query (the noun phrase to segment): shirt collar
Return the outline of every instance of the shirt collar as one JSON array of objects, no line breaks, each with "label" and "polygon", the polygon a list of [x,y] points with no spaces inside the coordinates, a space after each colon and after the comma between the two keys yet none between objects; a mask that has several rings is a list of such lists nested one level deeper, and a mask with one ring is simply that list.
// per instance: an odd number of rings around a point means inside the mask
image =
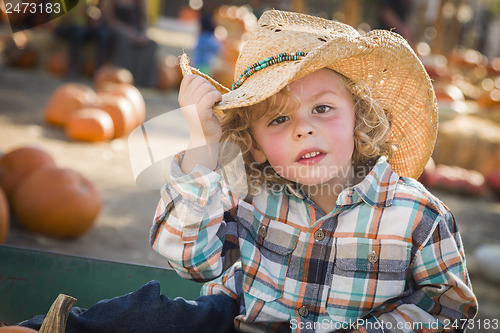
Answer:
[{"label": "shirt collar", "polygon": [[302,200],[303,200],[307,197],[306,196],[302,194],[299,190],[295,189],[291,184],[286,184],[286,187],[287,191],[296,197]]},{"label": "shirt collar", "polygon": [[356,203],[362,201],[374,207],[390,207],[392,204],[397,183],[399,180],[399,175],[395,173],[385,157],[380,157],[375,165],[364,179],[358,184],[343,191],[339,196],[337,200],[337,205],[347,205]]},{"label": "shirt collar", "polygon": [[[336,204],[340,206],[351,205],[358,202],[363,201],[372,206],[377,207],[388,207],[392,205],[392,203],[396,186],[399,179],[399,175],[395,173],[385,157],[380,157],[377,161],[375,165],[360,183],[341,192],[337,199]],[[286,186],[288,193],[302,200],[308,199],[301,191],[296,189],[292,185],[288,184]]]}]

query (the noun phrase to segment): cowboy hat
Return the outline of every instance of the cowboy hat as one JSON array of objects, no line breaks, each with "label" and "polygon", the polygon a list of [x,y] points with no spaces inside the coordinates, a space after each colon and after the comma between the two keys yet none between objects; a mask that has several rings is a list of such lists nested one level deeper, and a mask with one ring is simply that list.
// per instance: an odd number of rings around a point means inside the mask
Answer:
[{"label": "cowboy hat", "polygon": [[183,55],[180,63],[184,74],[191,73],[200,75],[209,80],[222,95],[222,100],[214,106],[214,110],[225,111],[240,107],[256,104],[277,93],[289,83],[321,68],[329,68],[347,77],[353,81],[369,87],[373,98],[391,115],[392,125],[390,137],[394,145],[394,152],[389,161],[395,172],[402,176],[417,178],[422,172],[432,153],[437,135],[438,120],[436,99],[431,81],[422,64],[406,40],[397,34],[386,30],[373,30],[361,36],[352,26],[338,22],[298,13],[271,10],[265,12],[259,20],[257,26],[243,46],[236,64],[233,89],[230,90],[206,75],[189,66],[187,57]]}]

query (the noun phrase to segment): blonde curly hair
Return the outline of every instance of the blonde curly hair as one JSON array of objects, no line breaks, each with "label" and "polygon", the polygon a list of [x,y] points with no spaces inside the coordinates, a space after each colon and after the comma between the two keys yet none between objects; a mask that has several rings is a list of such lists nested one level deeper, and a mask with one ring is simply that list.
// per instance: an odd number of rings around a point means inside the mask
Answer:
[{"label": "blonde curly hair", "polygon": [[[257,144],[254,138],[250,127],[251,123],[269,112],[273,112],[272,118],[284,115],[294,109],[287,107],[292,103],[298,105],[299,99],[291,92],[287,86],[279,93],[286,98],[276,98],[277,94],[255,105],[227,110],[220,117],[222,129],[221,147],[219,158],[222,165],[232,160],[235,154],[234,148],[232,151],[224,149],[225,143],[232,143],[237,145],[241,151],[243,156],[250,193],[261,186],[272,189],[276,184],[281,188],[288,184],[297,189],[297,184],[282,177],[270,166],[269,162],[259,163],[255,161],[250,151],[253,146]],[[336,72],[341,78],[345,87],[352,97],[354,102],[355,119],[354,138],[354,150],[352,161],[355,170],[365,169],[374,165],[380,156],[391,157],[393,150],[393,144],[390,139],[391,121],[390,114],[380,106],[372,96],[370,89],[364,85],[353,81]]]}]

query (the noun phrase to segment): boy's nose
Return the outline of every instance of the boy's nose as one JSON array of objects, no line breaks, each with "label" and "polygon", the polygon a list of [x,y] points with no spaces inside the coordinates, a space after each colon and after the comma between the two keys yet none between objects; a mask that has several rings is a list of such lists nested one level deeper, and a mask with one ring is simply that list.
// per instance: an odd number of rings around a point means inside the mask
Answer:
[{"label": "boy's nose", "polygon": [[300,139],[305,136],[312,135],[314,134],[313,130],[309,130],[307,131],[297,131],[296,136],[299,140]]},{"label": "boy's nose", "polygon": [[312,120],[309,116],[308,114],[304,114],[299,112],[297,112],[293,118],[294,124],[294,138],[297,140],[305,138],[303,137],[314,135],[315,133],[314,125]]},{"label": "boy's nose", "polygon": [[302,122],[297,123],[295,129],[295,135],[296,139],[302,139],[307,136],[311,136],[315,134],[315,132],[313,128],[310,123],[304,121],[300,121]]}]

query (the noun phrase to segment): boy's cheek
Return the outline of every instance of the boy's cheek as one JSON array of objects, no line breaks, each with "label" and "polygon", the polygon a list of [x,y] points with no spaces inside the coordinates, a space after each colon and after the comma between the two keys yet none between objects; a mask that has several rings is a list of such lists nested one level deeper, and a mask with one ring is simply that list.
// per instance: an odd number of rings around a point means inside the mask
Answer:
[{"label": "boy's cheek", "polygon": [[282,138],[270,136],[267,136],[264,140],[253,146],[250,150],[255,161],[259,163],[265,163],[267,160],[272,166],[281,164],[284,161],[286,161],[286,152],[283,145],[279,144],[284,140]]},{"label": "boy's cheek", "polygon": [[289,165],[289,163],[287,163],[287,159],[285,154],[283,154],[283,151],[275,151],[271,153],[268,153],[267,158],[268,161],[271,166],[279,175],[288,179],[287,176],[287,172]]},{"label": "boy's cheek", "polygon": [[256,162],[261,164],[266,162],[267,160],[266,156],[263,151],[259,148],[254,146],[254,147],[251,148],[250,151],[253,157]]}]

